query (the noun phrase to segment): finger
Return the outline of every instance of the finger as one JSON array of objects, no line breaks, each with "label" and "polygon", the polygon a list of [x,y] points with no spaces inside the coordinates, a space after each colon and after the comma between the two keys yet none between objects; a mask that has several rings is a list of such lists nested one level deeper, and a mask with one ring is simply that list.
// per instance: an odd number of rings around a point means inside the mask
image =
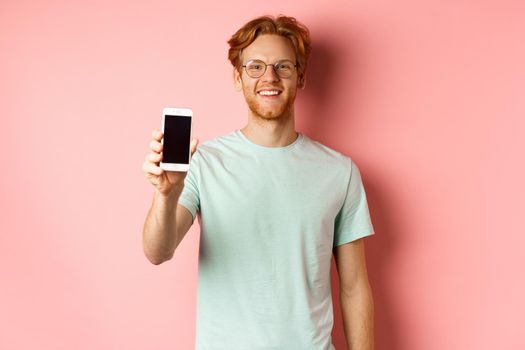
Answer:
[{"label": "finger", "polygon": [[143,166],[143,170],[146,174],[159,176],[163,174],[163,169],[152,163],[148,162],[144,162]]},{"label": "finger", "polygon": [[199,142],[199,140],[197,139],[192,139],[191,144],[190,142],[191,148],[190,146],[191,150],[191,155],[193,155],[196,150],[197,146]]},{"label": "finger", "polygon": [[155,140],[152,140],[149,145],[151,150],[152,150],[158,153],[162,151],[162,144],[159,142]]},{"label": "finger", "polygon": [[149,162],[154,163],[158,165],[158,164],[162,159],[162,154],[154,152],[150,152],[146,157],[146,160]]},{"label": "finger", "polygon": [[153,174],[149,171],[151,171],[150,166],[151,163],[145,160],[142,165],[142,169],[146,177],[151,177],[153,175],[158,176],[155,174]]},{"label": "finger", "polygon": [[152,132],[152,137],[157,141],[161,141],[163,137],[163,133],[160,130],[156,129]]}]

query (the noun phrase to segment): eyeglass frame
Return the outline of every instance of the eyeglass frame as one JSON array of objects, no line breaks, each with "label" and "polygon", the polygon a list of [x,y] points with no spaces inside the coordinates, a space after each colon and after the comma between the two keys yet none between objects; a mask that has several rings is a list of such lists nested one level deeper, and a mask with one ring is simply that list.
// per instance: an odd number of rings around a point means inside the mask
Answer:
[{"label": "eyeglass frame", "polygon": [[[276,65],[283,62],[287,61],[292,63],[295,70],[296,71],[297,71],[298,65],[297,63],[293,63],[293,61],[288,59],[286,59],[280,60],[272,64],[268,64],[261,60],[257,59],[251,59],[246,62],[246,63],[247,64],[240,66],[244,68],[247,75],[251,77],[256,79],[261,77],[266,73],[268,66],[272,66],[274,70],[275,73],[281,78],[285,79],[289,78],[293,75],[293,71],[290,76],[286,77],[282,77],[278,72],[276,68]],[[251,63],[252,62],[260,62],[265,65],[265,68],[263,72],[260,76],[256,77],[251,76],[248,72],[246,68],[249,63]]]}]

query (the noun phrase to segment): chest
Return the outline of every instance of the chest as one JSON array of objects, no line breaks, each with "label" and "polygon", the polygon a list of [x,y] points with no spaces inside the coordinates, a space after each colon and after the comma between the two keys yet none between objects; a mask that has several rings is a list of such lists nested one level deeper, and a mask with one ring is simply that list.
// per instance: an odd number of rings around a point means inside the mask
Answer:
[{"label": "chest", "polygon": [[346,190],[344,174],[321,164],[305,160],[276,161],[272,159],[262,158],[254,158],[241,161],[224,161],[211,167],[203,167],[200,186],[201,210],[203,218],[213,212],[213,217],[220,217],[224,222],[229,221],[233,223],[240,220],[255,223],[278,224],[292,220],[300,224],[317,223],[324,220],[333,220],[342,205]]}]

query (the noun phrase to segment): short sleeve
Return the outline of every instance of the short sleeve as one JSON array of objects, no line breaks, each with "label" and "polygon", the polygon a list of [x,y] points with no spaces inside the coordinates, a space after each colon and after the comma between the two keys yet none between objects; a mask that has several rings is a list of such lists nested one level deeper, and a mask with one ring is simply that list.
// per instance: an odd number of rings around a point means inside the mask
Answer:
[{"label": "short sleeve", "polygon": [[334,240],[333,247],[340,245],[374,234],[374,231],[370,216],[365,190],[362,181],[360,171],[354,162],[350,160],[351,164],[350,176],[345,199],[343,204],[335,219],[334,236]]},{"label": "short sleeve", "polygon": [[182,192],[177,203],[185,207],[191,212],[192,216],[192,222],[194,221],[198,211],[200,210],[199,182],[200,173],[199,164],[199,156],[198,149],[191,158],[190,162],[190,166],[185,178],[184,183],[184,187]]}]

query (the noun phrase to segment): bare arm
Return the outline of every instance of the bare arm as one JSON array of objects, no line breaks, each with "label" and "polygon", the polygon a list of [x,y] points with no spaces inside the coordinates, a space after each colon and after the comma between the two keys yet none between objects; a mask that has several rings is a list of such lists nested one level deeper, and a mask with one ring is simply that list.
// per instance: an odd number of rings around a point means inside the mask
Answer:
[{"label": "bare arm", "polygon": [[192,224],[192,215],[185,207],[176,203],[182,190],[175,190],[168,196],[163,196],[159,192],[155,192],[153,202],[145,220],[143,232],[143,249],[146,256],[150,262],[156,265],[160,264],[172,258],[175,250],[178,246],[188,231]]},{"label": "bare arm", "polygon": [[334,254],[339,275],[340,285],[340,300],[341,304],[345,335],[349,350],[374,350],[374,308],[373,299],[367,275],[363,238],[358,240],[345,244],[339,246],[334,249]]},{"label": "bare arm", "polygon": [[[166,171],[161,169],[159,165],[162,159],[162,150],[163,146],[162,141],[163,136],[162,132],[158,130],[154,130],[152,134],[152,139],[150,143],[150,153],[147,155],[142,167],[146,177],[155,188],[153,202],[148,212],[143,229],[143,249],[146,256],[150,262],[157,265],[172,258],[175,250],[193,223],[193,218],[188,209],[178,204],[178,200],[184,188],[184,180],[186,176],[186,172],[180,172]],[[194,139],[191,143],[191,155],[196,151],[198,140]]]}]

